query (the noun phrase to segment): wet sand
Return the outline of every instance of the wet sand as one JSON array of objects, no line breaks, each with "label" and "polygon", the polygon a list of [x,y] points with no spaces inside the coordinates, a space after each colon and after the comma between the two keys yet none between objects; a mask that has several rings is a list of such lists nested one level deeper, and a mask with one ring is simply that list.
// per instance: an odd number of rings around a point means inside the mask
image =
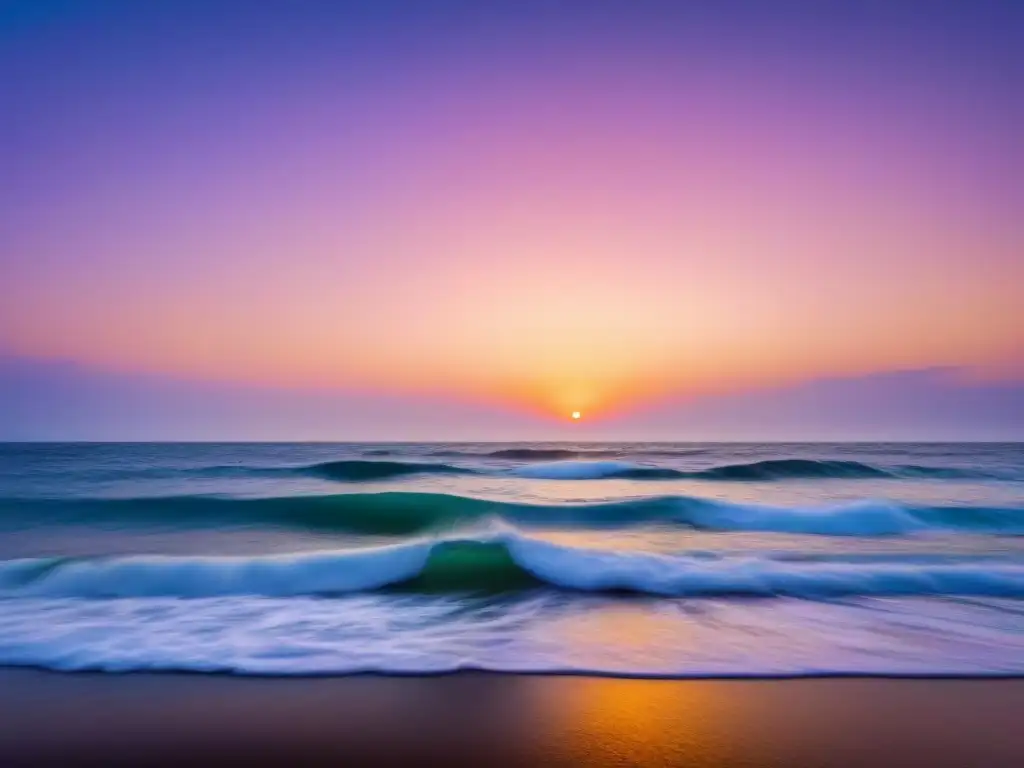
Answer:
[{"label": "wet sand", "polygon": [[10,669],[0,671],[0,765],[357,765],[421,763],[494,765],[881,766],[1024,766],[1024,680],[858,679],[667,681],[467,673],[442,677],[375,677],[272,679],[162,674],[66,674]]}]

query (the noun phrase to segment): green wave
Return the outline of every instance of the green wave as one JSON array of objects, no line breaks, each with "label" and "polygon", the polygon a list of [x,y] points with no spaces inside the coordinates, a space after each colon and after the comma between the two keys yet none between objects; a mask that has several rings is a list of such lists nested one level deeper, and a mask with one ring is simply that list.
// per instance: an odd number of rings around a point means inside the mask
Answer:
[{"label": "green wave", "polygon": [[427,593],[504,592],[540,587],[593,592],[627,592],[666,596],[730,595],[822,597],[848,595],[981,595],[1015,597],[1024,596],[1024,562],[1002,558],[947,558],[930,560],[879,558],[834,558],[714,557],[583,548],[530,538],[511,530],[481,538],[445,540],[417,539],[398,544],[361,549],[258,556],[137,556],[0,561],[0,598],[61,597],[91,599],[146,597],[204,598],[231,595],[261,595],[271,597],[331,595],[382,590]]},{"label": "green wave", "polygon": [[650,497],[582,504],[525,504],[445,494],[391,491],[387,492],[257,498],[234,498],[207,496],[73,500],[0,500],[0,515],[33,524],[92,524],[108,521],[200,528],[235,523],[345,531],[364,534],[401,535],[447,530],[484,517],[500,518],[513,524],[588,528],[658,523],[721,531],[760,531],[847,536],[907,535],[927,530],[950,530],[1012,535],[1024,533],[1024,510],[1012,508],[962,507],[915,507],[882,500],[868,500],[823,507],[779,507],[683,496]]},{"label": "green wave", "polygon": [[528,589],[542,586],[546,583],[525,570],[515,559],[505,543],[478,541],[445,541],[434,545],[426,564],[419,575],[395,585],[394,590],[418,593],[478,592],[496,593]]}]

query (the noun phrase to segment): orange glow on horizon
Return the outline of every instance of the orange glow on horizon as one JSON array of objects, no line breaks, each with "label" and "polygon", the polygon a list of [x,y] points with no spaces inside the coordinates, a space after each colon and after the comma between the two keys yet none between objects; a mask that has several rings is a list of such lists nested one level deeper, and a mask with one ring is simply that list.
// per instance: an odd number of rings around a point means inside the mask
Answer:
[{"label": "orange glow on horizon", "polygon": [[[555,422],[576,411],[598,422],[663,400],[721,394],[824,377],[946,365],[994,367],[1017,350],[1018,281],[1007,278],[990,288],[977,275],[934,273],[909,305],[902,294],[882,303],[891,283],[873,283],[872,292],[887,309],[857,316],[858,334],[847,333],[857,295],[838,291],[856,282],[856,273],[834,278],[829,291],[806,288],[816,273],[809,268],[790,271],[783,291],[753,268],[750,253],[773,253],[773,242],[723,242],[666,228],[658,240],[638,231],[642,216],[593,235],[581,224],[568,234],[540,214],[522,221],[522,231],[509,231],[495,214],[478,209],[474,228],[460,230],[461,242],[432,220],[438,230],[418,244],[432,253],[431,271],[413,270],[408,277],[368,271],[366,290],[339,305],[338,265],[328,240],[311,250],[319,256],[301,269],[280,270],[270,284],[254,273],[208,274],[201,292],[191,288],[185,314],[177,286],[169,278],[148,294],[123,293],[77,311],[72,325],[57,307],[37,323],[19,323],[19,338],[0,338],[10,351],[76,360],[111,369],[264,386],[445,397],[510,409]],[[367,240],[366,253],[418,251],[410,241],[381,232]],[[955,294],[986,308],[966,315],[943,312],[940,298]],[[381,300],[390,312],[406,312],[406,322],[380,322]],[[649,258],[644,270],[634,269],[634,252]],[[699,264],[678,254],[714,254]],[[838,258],[829,267],[835,276],[848,268]],[[249,300],[229,306],[223,297],[237,294]],[[113,322],[122,312],[138,319],[133,323]],[[567,222],[573,211],[559,210]]]},{"label": "orange glow on horizon", "polygon": [[[985,370],[993,377],[1021,376],[1024,340],[1020,295],[1024,269],[1014,174],[996,174],[1017,144],[997,87],[1005,74],[969,57],[936,57],[943,88],[874,87],[876,56],[857,55],[834,72],[840,80],[868,67],[844,88],[806,66],[805,51],[757,52],[733,37],[689,48],[661,31],[635,50],[631,33],[609,37],[589,26],[537,59],[532,26],[509,25],[508,49],[483,47],[456,24],[443,56],[412,45],[402,53],[381,37],[368,67],[305,65],[303,57],[253,57],[252,89],[213,76],[197,91],[173,88],[162,65],[128,79],[92,72],[100,97],[79,105],[85,75],[66,67],[25,73],[45,97],[26,116],[32,152],[23,153],[41,194],[8,211],[17,223],[1,249],[0,353],[71,362],[114,372],[263,387],[456,400],[580,430],[659,403],[834,377],[942,367]],[[308,61],[329,61],[350,47],[331,43]],[[242,37],[224,42],[244,59],[254,48]],[[105,111],[110,104],[150,104],[136,112]],[[240,132],[235,115],[252,115]]]}]

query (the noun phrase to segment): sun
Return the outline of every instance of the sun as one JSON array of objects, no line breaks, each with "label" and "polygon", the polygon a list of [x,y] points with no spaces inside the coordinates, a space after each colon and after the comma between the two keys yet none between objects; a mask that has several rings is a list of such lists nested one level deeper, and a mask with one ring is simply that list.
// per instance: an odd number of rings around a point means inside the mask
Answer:
[{"label": "sun", "polygon": [[571,414],[571,418],[574,420],[578,420],[581,419],[581,412],[577,411],[573,411]]}]

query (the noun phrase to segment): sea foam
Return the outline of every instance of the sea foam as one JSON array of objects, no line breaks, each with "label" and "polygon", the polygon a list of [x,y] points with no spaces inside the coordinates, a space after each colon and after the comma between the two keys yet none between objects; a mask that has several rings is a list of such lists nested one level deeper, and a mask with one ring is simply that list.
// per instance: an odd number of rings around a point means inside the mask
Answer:
[{"label": "sea foam", "polygon": [[431,583],[456,592],[500,588],[504,585],[520,588],[531,577],[551,587],[584,591],[625,591],[664,596],[730,595],[824,597],[846,595],[957,595],[1024,596],[1024,564],[1001,560],[929,562],[878,560],[792,560],[763,557],[664,555],[643,552],[573,547],[507,532],[476,539],[420,540],[393,546],[286,556],[222,557],[134,557],[12,560],[0,563],[0,597],[78,597],[83,598],[168,597],[192,598],[231,595],[294,596],[367,592],[418,580],[429,590]]}]

